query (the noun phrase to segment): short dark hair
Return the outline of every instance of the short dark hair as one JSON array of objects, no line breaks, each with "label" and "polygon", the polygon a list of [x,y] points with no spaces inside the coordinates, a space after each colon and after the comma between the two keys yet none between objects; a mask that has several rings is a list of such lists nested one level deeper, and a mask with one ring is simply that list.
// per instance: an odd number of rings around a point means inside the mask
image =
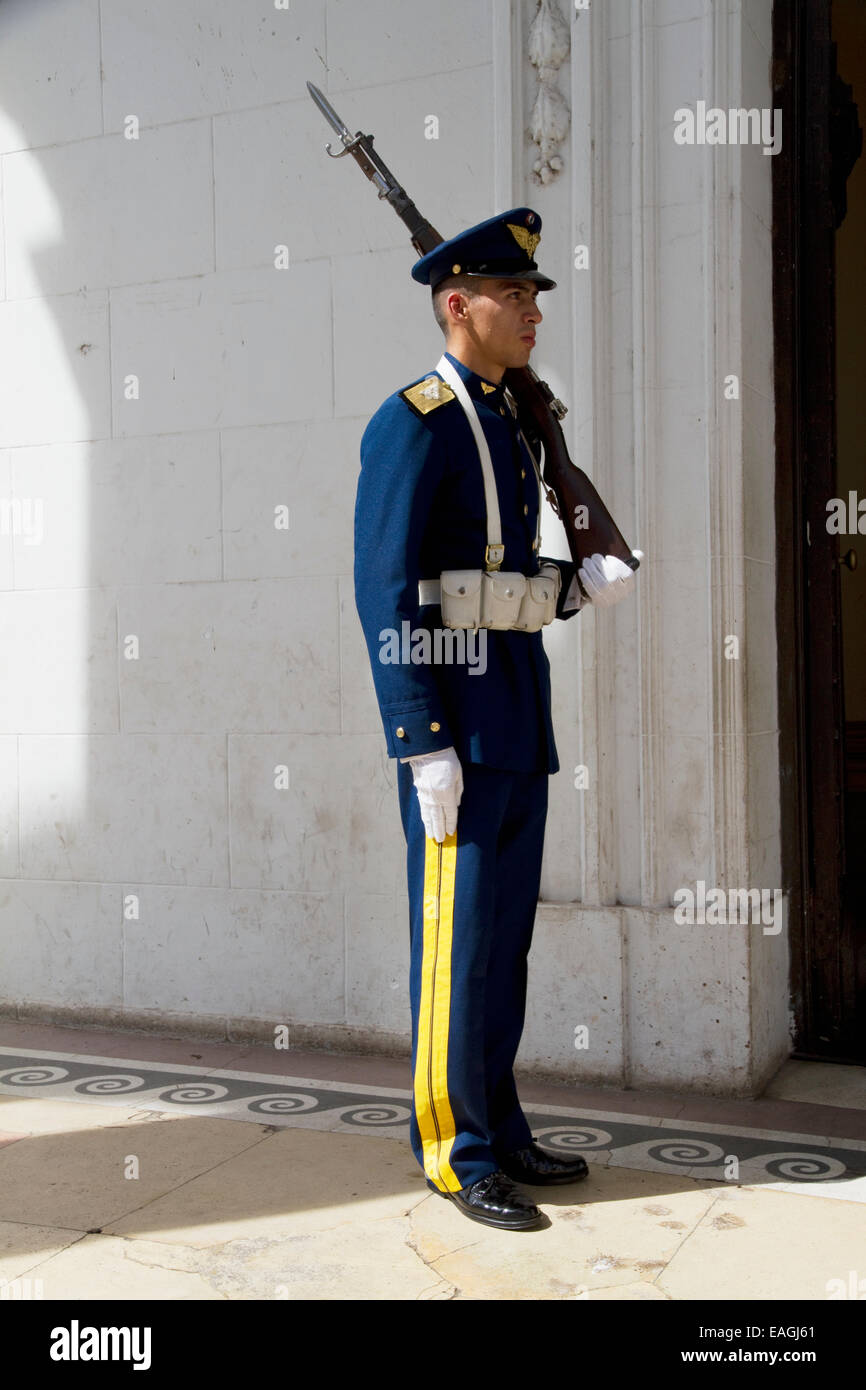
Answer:
[{"label": "short dark hair", "polygon": [[478,277],[465,274],[458,274],[448,276],[438,284],[432,293],[433,313],[440,328],[447,336],[448,322],[445,310],[444,300],[452,290],[457,289],[472,295],[478,292],[477,285]]}]

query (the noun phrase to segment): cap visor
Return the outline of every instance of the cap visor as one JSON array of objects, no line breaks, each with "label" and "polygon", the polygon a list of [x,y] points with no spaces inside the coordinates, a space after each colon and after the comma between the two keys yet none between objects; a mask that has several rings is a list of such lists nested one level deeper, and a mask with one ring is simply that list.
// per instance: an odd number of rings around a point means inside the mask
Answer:
[{"label": "cap visor", "polygon": [[507,272],[485,271],[481,272],[469,271],[463,272],[473,278],[495,279],[521,281],[527,280],[537,284],[540,291],[550,290],[556,287],[557,283],[537,270]]}]

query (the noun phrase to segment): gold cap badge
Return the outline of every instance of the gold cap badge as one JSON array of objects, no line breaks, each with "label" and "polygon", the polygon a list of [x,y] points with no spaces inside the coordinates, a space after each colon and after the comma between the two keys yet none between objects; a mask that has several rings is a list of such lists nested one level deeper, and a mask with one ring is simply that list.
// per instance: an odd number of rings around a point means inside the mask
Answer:
[{"label": "gold cap badge", "polygon": [[535,251],[540,241],[540,233],[530,233],[524,227],[510,223],[505,223],[508,228],[521,248],[530,259],[534,258]]}]

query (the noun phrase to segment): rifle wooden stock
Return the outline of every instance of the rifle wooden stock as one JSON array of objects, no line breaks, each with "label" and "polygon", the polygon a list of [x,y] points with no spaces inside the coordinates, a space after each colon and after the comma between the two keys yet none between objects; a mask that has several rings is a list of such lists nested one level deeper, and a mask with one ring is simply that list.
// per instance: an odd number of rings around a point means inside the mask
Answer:
[{"label": "rifle wooden stock", "polygon": [[636,570],[641,562],[633,554],[590,478],[571,460],[559,420],[548,402],[553,398],[550,388],[527,368],[506,370],[505,382],[517,406],[519,423],[525,432],[540,438],[544,448],[542,475],[549,500],[564,526],[571,556],[577,567],[591,554],[612,555]]}]

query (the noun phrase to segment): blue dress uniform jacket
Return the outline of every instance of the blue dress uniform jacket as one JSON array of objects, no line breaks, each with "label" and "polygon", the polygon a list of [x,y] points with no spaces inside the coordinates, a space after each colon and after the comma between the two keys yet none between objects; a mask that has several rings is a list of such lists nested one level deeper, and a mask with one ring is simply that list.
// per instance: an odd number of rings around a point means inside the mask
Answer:
[{"label": "blue dress uniform jacket", "polygon": [[[418,581],[438,578],[443,569],[483,569],[487,532],[483,477],[477,448],[461,404],[446,385],[441,400],[431,404],[412,392],[412,384],[387,399],[369,422],[361,441],[361,468],[355,510],[355,600],[365,637],[389,755],[398,758],[454,747],[461,762],[520,772],[557,772],[559,764],[552,725],[550,671],[541,633],[484,629],[476,635],[475,660],[435,663],[411,660],[410,636],[421,628],[442,628],[439,604],[419,606]],[[489,444],[498,493],[504,548],[503,570],[537,574],[541,560],[534,549],[540,492],[534,466],[500,387],[484,379],[446,353],[468,388]],[[562,574],[557,616],[566,619],[579,609],[562,610],[574,569],[572,561],[556,560]],[[398,640],[401,660],[393,659]]]}]

